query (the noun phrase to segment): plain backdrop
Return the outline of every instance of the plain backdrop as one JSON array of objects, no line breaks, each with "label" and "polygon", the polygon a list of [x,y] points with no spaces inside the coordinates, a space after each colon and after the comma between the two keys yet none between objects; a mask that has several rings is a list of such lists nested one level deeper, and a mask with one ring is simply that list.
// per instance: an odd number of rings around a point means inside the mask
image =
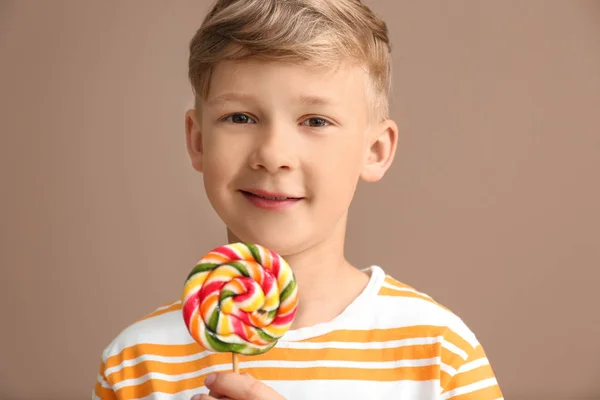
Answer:
[{"label": "plain backdrop", "polygon": [[[371,0],[366,3],[387,20],[393,45],[393,84],[392,115],[400,125],[400,142],[395,163],[383,182],[360,186],[351,210],[347,251],[356,266],[381,265],[396,278],[426,292],[461,316],[483,342],[507,399],[567,399],[600,398],[600,156],[600,1],[407,1]],[[0,399],[71,399],[91,397],[102,350],[125,326],[159,306],[179,298],[185,276],[201,255],[225,241],[224,229],[204,196],[202,177],[192,169],[185,150],[183,115],[192,98],[187,79],[187,45],[211,4],[205,0],[67,1],[0,0],[0,286]]]}]

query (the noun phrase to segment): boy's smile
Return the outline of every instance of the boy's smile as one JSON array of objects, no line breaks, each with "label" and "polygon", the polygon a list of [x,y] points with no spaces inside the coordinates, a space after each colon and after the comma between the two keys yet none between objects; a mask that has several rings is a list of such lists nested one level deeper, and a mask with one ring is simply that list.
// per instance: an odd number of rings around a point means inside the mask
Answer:
[{"label": "boy's smile", "polygon": [[303,199],[303,197],[291,195],[286,193],[272,192],[259,189],[246,189],[240,191],[251,203],[260,208],[271,210],[282,210],[292,206]]},{"label": "boy's smile", "polygon": [[241,240],[260,244],[281,254],[295,254],[325,240],[339,230],[343,232],[347,213],[358,180],[371,159],[374,126],[370,111],[369,77],[361,68],[341,65],[337,70],[318,68],[309,65],[275,62],[245,61],[218,63],[212,73],[208,95],[198,112],[189,111],[186,118],[188,147],[194,168],[203,173],[207,196],[216,211],[232,233]]}]

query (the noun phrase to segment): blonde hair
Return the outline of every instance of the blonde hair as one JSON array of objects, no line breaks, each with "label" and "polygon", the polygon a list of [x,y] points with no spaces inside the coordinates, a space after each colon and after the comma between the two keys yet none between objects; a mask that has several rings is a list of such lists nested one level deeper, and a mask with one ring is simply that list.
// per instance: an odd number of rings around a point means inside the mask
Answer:
[{"label": "blonde hair", "polygon": [[215,4],[190,42],[189,77],[195,97],[196,109],[200,108],[200,101],[207,98],[212,69],[219,61],[254,59],[269,61],[298,62],[306,61],[320,66],[333,68],[343,62],[348,62],[364,68],[370,77],[373,105],[377,118],[384,119],[388,117],[388,101],[391,77],[390,56],[391,48],[386,24],[359,0],[218,0]]}]

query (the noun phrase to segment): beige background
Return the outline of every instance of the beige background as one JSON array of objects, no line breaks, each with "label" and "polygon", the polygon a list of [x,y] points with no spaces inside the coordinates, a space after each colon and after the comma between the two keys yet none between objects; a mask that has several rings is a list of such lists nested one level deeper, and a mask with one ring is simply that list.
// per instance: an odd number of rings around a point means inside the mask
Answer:
[{"label": "beige background", "polygon": [[[486,347],[507,399],[555,399],[600,398],[600,302],[598,298],[600,249],[600,1],[406,1],[366,1],[388,21],[394,48],[393,116],[401,125],[401,140],[395,164],[383,183],[361,186],[351,212],[348,254],[357,265],[380,264],[401,280],[430,294],[464,318]],[[202,192],[201,177],[192,170],[185,152],[183,114],[191,96],[186,78],[187,44],[209,6],[206,1],[0,1],[0,180],[1,186],[0,399],[65,399],[90,398],[102,349],[126,324],[179,296],[185,275],[201,255],[224,241],[224,231]]]}]

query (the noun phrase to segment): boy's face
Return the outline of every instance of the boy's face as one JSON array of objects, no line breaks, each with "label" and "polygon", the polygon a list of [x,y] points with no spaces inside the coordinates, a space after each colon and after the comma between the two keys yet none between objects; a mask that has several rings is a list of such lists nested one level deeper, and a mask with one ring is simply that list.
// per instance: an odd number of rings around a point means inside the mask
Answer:
[{"label": "boy's face", "polygon": [[232,233],[240,240],[260,244],[283,255],[292,255],[325,241],[336,235],[344,235],[347,214],[359,177],[372,181],[380,179],[391,162],[395,148],[397,129],[391,120],[376,124],[370,120],[370,111],[367,74],[357,67],[342,67],[335,71],[312,68],[307,65],[246,61],[242,63],[222,62],[213,69],[208,98],[202,104],[200,122],[192,109],[186,115],[187,144],[194,168],[203,173],[206,192],[213,207]]}]

